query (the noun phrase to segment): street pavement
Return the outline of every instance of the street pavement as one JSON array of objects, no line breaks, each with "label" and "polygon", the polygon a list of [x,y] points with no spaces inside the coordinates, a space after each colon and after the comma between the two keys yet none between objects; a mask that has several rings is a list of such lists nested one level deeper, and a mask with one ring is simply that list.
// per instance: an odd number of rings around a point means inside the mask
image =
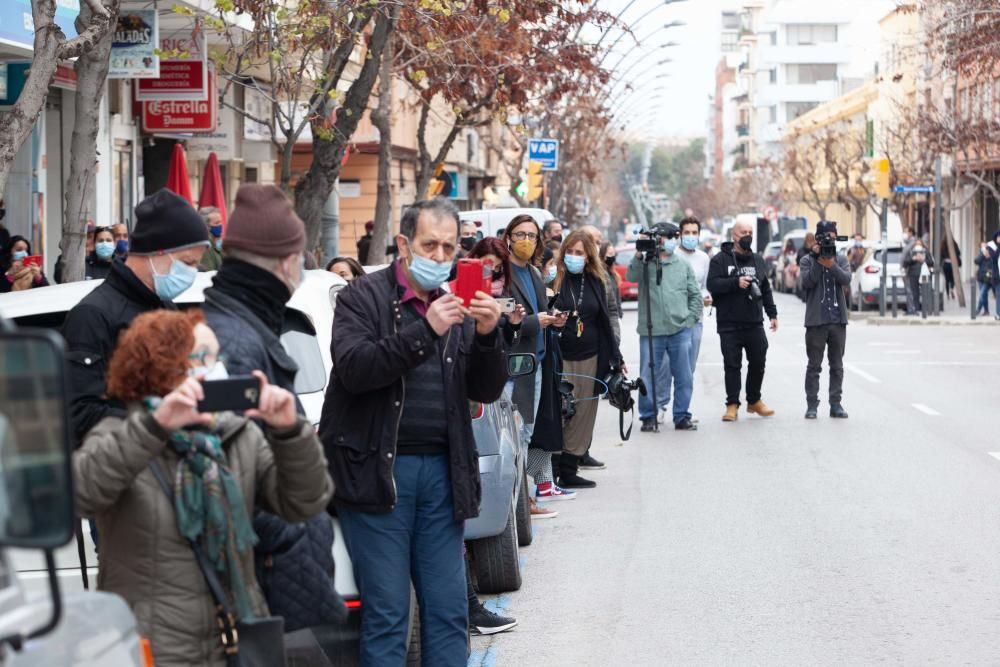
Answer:
[{"label": "street pavement", "polygon": [[[741,412],[738,423],[721,423],[724,401],[721,355],[712,317],[707,320],[692,409],[701,430],[677,434],[669,423],[660,434],[634,432],[629,443],[620,443],[617,413],[603,401],[592,450],[609,468],[585,474],[599,483],[573,501],[553,503],[560,517],[535,523],[535,544],[521,551],[525,579],[520,591],[489,599],[488,606],[518,618],[519,626],[507,634],[474,638],[471,665],[654,665],[999,664],[1000,660],[1000,452],[996,404],[1000,396],[1000,327],[894,327],[851,324],[848,335],[844,402],[849,420],[829,420],[824,399],[818,421],[805,422],[803,307],[793,296],[777,295],[781,328],[771,335],[763,397],[778,413],[768,420]],[[623,350],[630,369],[637,373],[639,353],[635,310],[625,316]]]}]

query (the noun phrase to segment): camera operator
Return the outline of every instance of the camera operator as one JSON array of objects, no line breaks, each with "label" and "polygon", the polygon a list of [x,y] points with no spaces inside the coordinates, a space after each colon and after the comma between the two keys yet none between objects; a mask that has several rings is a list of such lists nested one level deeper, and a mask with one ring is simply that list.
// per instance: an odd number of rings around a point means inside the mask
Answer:
[{"label": "camera operator", "polygon": [[726,411],[721,420],[729,422],[736,421],[738,414],[743,350],[746,350],[748,369],[746,387],[747,411],[765,417],[774,415],[774,411],[761,400],[761,389],[765,368],[768,343],[763,326],[763,315],[765,310],[770,321],[771,331],[778,331],[777,313],[763,258],[753,252],[753,226],[746,222],[737,222],[732,229],[732,241],[722,244],[722,251],[710,260],[707,287],[713,299],[725,370]]},{"label": "camera operator", "polygon": [[[650,346],[652,350],[652,368],[658,371],[667,355],[674,386],[673,419],[675,430],[698,430],[689,411],[693,388],[693,371],[691,362],[692,331],[701,319],[703,307],[702,293],[690,264],[677,256],[680,231],[674,223],[663,223],[658,226],[664,233],[652,236],[659,249],[648,251],[658,255],[659,271],[656,275],[649,275],[648,281],[643,277],[645,257],[639,252],[633,257],[625,279],[639,284],[638,332],[640,336],[640,363],[643,382],[649,387],[662,374],[650,372]],[[642,432],[656,431],[657,406],[653,404],[652,396],[640,394],[639,407]],[[656,386],[657,399],[669,392],[669,386]],[[652,341],[650,341],[648,323],[652,317]]]},{"label": "camera operator", "polygon": [[817,419],[820,376],[824,351],[828,353],[830,417],[847,419],[848,415],[841,404],[844,371],[843,356],[845,351],[848,310],[845,289],[851,282],[850,260],[836,251],[837,230],[835,221],[820,221],[817,225],[816,242],[800,262],[801,283],[806,297],[805,325],[806,329],[805,341],[808,361],[805,382],[807,404],[806,419]]}]

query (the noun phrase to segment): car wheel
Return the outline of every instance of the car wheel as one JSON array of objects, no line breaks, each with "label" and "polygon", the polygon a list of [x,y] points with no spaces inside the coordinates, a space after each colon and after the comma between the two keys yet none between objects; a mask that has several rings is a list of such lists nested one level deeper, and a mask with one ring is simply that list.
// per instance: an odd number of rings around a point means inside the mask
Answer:
[{"label": "car wheel", "polygon": [[419,607],[415,593],[411,588],[411,597],[408,638],[406,660],[406,667],[421,667],[421,637]]},{"label": "car wheel", "polygon": [[523,473],[522,478],[522,486],[520,495],[517,501],[517,513],[516,520],[517,524],[518,544],[521,547],[529,546],[533,540],[533,531],[532,520],[530,510],[530,488],[527,475]]},{"label": "car wheel", "polygon": [[476,573],[479,592],[485,594],[497,594],[520,589],[522,581],[520,569],[516,514],[516,509],[513,503],[509,510],[506,524],[502,533],[496,536],[472,541],[469,543]]}]

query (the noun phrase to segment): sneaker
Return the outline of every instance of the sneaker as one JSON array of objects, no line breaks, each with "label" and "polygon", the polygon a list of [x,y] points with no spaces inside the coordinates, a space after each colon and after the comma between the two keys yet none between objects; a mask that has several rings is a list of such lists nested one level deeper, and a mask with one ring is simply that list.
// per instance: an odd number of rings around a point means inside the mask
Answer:
[{"label": "sneaker", "polygon": [[675,430],[684,431],[696,431],[698,428],[696,424],[689,418],[685,418],[678,422],[674,426]]},{"label": "sneaker", "polygon": [[575,474],[567,477],[560,477],[559,482],[561,489],[564,493],[574,493],[565,490],[569,488],[594,488],[597,484],[578,475]]},{"label": "sneaker", "polygon": [[579,464],[579,468],[587,470],[601,470],[606,469],[606,465],[602,462],[594,458],[587,452],[582,458]]},{"label": "sneaker", "polygon": [[570,500],[575,499],[576,493],[562,488],[558,486],[553,482],[545,482],[537,486],[535,497],[536,501],[541,502],[546,502],[554,500]]},{"label": "sneaker", "polygon": [[480,604],[469,609],[469,626],[472,633],[482,635],[490,635],[506,631],[515,627],[518,623],[515,619],[497,614],[490,611]]},{"label": "sneaker", "polygon": [[543,519],[550,519],[558,516],[558,511],[546,508],[538,504],[534,498],[529,498],[530,513],[532,520]]},{"label": "sneaker", "polygon": [[651,418],[642,420],[641,427],[641,432],[652,432],[656,431],[657,423],[655,419]]}]

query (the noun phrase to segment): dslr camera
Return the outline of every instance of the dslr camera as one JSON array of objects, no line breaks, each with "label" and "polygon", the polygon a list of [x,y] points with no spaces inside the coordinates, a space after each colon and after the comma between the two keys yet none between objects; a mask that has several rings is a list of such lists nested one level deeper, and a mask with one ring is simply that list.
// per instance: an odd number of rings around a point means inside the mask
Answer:
[{"label": "dslr camera", "polygon": [[750,297],[752,301],[757,301],[762,299],[762,293],[760,288],[758,279],[755,277],[753,277],[749,286]]},{"label": "dslr camera", "polygon": [[636,239],[636,252],[645,253],[647,258],[652,257],[657,257],[661,243],[661,239],[680,235],[680,228],[675,224],[671,222],[663,222],[652,225],[648,230],[643,230],[639,233],[648,237]]},{"label": "dslr camera", "polygon": [[819,257],[824,258],[836,257],[837,251],[836,242],[839,241],[843,242],[848,240],[848,236],[839,236],[835,235],[831,232],[824,232],[816,235],[816,239],[820,249]]}]

